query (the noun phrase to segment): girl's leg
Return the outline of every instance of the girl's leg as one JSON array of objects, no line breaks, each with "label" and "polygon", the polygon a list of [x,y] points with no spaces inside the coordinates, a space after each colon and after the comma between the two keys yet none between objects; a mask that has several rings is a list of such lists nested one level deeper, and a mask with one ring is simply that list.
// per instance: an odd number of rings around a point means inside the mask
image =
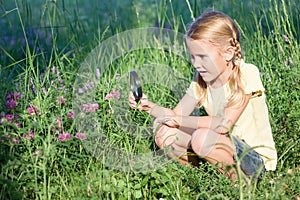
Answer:
[{"label": "girl's leg", "polygon": [[236,172],[232,167],[226,170],[226,166],[233,166],[235,164],[234,157],[234,145],[229,137],[217,133],[210,129],[206,128],[196,129],[191,138],[191,144],[193,151],[201,157],[209,162],[213,165],[217,165],[220,171],[230,178],[234,181],[237,177]]}]

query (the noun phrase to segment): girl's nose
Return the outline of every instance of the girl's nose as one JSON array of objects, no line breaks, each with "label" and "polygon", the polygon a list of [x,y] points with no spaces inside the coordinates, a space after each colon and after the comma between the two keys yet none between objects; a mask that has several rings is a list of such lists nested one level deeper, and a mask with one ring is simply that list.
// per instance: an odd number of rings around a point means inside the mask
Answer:
[{"label": "girl's nose", "polygon": [[196,57],[196,59],[195,57],[192,61],[193,66],[196,68],[201,68],[202,64],[200,59]]}]

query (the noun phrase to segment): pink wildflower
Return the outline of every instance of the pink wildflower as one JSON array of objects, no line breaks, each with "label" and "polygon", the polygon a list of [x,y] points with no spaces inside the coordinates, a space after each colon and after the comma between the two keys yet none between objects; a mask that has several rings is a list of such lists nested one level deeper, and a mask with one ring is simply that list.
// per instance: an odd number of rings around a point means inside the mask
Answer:
[{"label": "pink wildflower", "polygon": [[96,111],[99,107],[100,106],[96,103],[97,104],[92,104],[88,103],[90,104],[83,104],[81,108],[81,109],[87,113],[91,113],[96,112]]},{"label": "pink wildflower", "polygon": [[22,137],[23,135],[23,139],[24,137],[26,139],[30,137],[25,133],[23,133]]},{"label": "pink wildflower", "polygon": [[113,97],[111,93],[110,93],[106,95],[104,99],[107,100],[108,100]]},{"label": "pink wildflower", "polygon": [[100,71],[97,67],[96,72],[96,77],[99,79],[101,75]]},{"label": "pink wildflower", "polygon": [[10,123],[12,123],[14,118],[14,115],[12,114],[8,114],[4,115],[4,118]]},{"label": "pink wildflower", "polygon": [[290,66],[294,65],[293,64],[293,61],[291,57],[289,57],[289,60],[288,58]]},{"label": "pink wildflower", "polygon": [[286,43],[288,44],[289,42],[288,36],[287,35],[283,35],[283,37]]},{"label": "pink wildflower", "polygon": [[120,79],[121,75],[120,74],[116,74],[115,78],[116,76],[116,79]]},{"label": "pink wildflower", "polygon": [[110,93],[105,96],[105,100],[109,100],[110,98],[114,98],[118,100],[119,98],[120,100],[120,92],[118,91],[112,90]]},{"label": "pink wildflower", "polygon": [[76,133],[75,138],[83,140],[86,140],[87,138],[86,134],[84,133]]},{"label": "pink wildflower", "polygon": [[14,123],[17,127],[18,128],[20,129],[21,127],[21,123],[20,122],[16,122]]},{"label": "pink wildflower", "polygon": [[70,140],[70,136],[71,137],[69,133],[65,132],[67,133],[60,134],[59,133],[58,140],[62,141],[66,141]]},{"label": "pink wildflower", "polygon": [[19,144],[19,137],[17,136],[13,138],[12,137],[12,142],[16,144]]},{"label": "pink wildflower", "polygon": [[53,74],[56,74],[56,70],[54,66],[53,68],[52,66],[51,71]]},{"label": "pink wildflower", "polygon": [[42,87],[43,94],[46,95],[47,93],[47,91],[45,87],[43,89]]},{"label": "pink wildflower", "polygon": [[31,130],[29,130],[29,136],[31,140],[34,139],[35,135],[33,131]]},{"label": "pink wildflower", "polygon": [[62,132],[62,118],[57,118],[56,123],[56,124],[58,128],[60,133]]}]

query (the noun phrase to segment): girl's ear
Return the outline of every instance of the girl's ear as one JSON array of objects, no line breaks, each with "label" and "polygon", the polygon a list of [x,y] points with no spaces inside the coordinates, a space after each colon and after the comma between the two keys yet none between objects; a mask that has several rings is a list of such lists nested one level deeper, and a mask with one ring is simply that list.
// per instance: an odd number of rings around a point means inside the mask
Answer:
[{"label": "girl's ear", "polygon": [[232,46],[228,46],[225,48],[224,55],[224,56],[227,62],[231,61],[234,57],[235,53],[235,48]]}]

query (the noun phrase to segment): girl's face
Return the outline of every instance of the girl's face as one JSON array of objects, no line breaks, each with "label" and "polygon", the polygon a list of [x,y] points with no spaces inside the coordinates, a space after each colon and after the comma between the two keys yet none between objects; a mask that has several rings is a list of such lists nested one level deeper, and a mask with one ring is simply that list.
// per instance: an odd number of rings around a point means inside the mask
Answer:
[{"label": "girl's face", "polygon": [[200,75],[205,82],[213,87],[219,87],[225,84],[228,80],[232,70],[232,66],[230,66],[228,61],[226,61],[228,56],[225,52],[221,52],[220,48],[210,42],[203,40],[194,40],[188,37],[187,44],[191,57],[191,61],[193,65]]}]

